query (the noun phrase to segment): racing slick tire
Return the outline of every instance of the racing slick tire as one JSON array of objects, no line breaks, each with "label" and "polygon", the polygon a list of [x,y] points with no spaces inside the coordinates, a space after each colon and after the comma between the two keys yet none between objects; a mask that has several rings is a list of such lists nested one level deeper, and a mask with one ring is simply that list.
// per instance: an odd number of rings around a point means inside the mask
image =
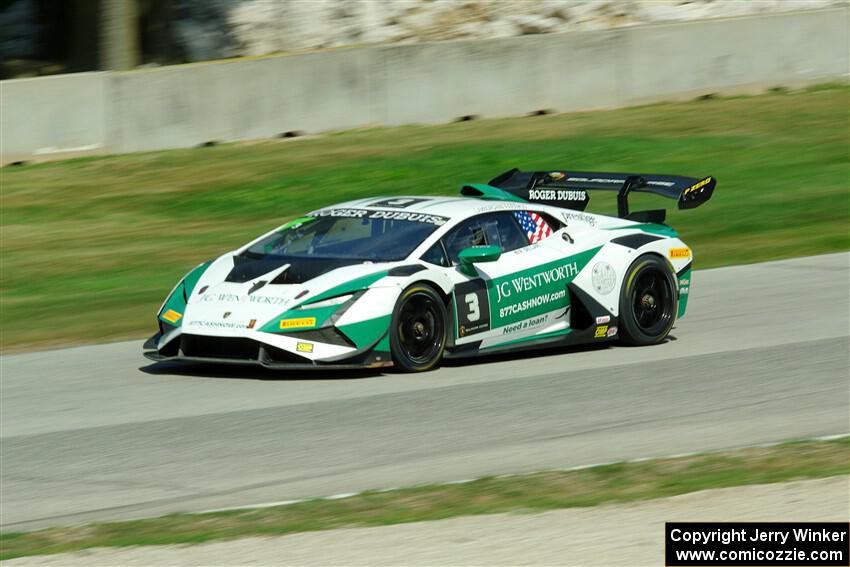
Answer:
[{"label": "racing slick tire", "polygon": [[628,345],[642,346],[660,343],[667,337],[675,321],[678,305],[678,296],[675,276],[666,260],[655,254],[646,254],[637,258],[628,269],[620,295],[620,316],[619,321],[621,341]]},{"label": "racing slick tire", "polygon": [[391,352],[395,367],[404,372],[422,372],[434,368],[441,360],[445,349],[448,327],[446,306],[439,294],[429,284],[417,283],[405,289],[396,303],[389,332]]}]

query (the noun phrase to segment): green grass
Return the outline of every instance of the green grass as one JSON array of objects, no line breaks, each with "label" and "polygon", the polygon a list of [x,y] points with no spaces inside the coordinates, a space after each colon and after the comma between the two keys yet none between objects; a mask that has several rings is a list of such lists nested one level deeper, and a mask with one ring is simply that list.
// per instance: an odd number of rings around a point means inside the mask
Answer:
[{"label": "green grass", "polygon": [[[523,169],[565,168],[712,175],[720,181],[711,202],[693,211],[671,211],[668,220],[695,250],[696,268],[700,268],[848,250],[848,187],[850,180],[848,139],[850,88],[832,85],[801,92],[656,105],[601,112],[351,131],[321,137],[224,145],[208,148],[81,159],[0,169],[0,292],[1,348],[8,350],[143,336],[154,331],[154,312],[177,279],[190,268],[308,210],[350,198],[398,194],[454,194],[462,182],[482,182],[515,165]],[[613,197],[593,195],[590,210],[613,212]],[[650,196],[637,196],[635,206],[675,205]]]},{"label": "green grass", "polygon": [[850,442],[846,438],[832,441],[807,441],[762,448],[752,448],[686,457],[613,464],[572,471],[557,471],[515,476],[485,478],[462,484],[424,486],[385,492],[371,492],[339,500],[313,500],[282,507],[201,514],[177,514],[151,519],[49,529],[33,532],[0,534],[0,560],[29,555],[58,553],[94,547],[142,545],[187,544],[249,536],[265,536],[345,527],[374,526],[440,519],[468,515],[514,512],[521,513],[659,498],[707,489],[846,475],[850,470]]}]

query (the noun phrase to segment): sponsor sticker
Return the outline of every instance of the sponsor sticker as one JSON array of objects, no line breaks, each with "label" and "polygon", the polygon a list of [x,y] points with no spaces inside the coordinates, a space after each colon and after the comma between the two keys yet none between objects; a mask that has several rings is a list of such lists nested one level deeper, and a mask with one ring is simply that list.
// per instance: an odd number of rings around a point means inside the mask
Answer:
[{"label": "sponsor sticker", "polygon": [[712,177],[708,177],[685,189],[682,194],[687,195],[696,190],[706,185],[711,181]]},{"label": "sponsor sticker", "polygon": [[504,324],[510,323],[549,311],[565,307],[568,303],[566,284],[578,274],[579,269],[576,262],[563,265],[555,265],[550,268],[545,265],[543,271],[536,271],[530,270],[514,277],[503,278],[494,281],[500,322]]},{"label": "sponsor sticker", "polygon": [[553,180],[559,180],[564,178],[565,177],[565,173],[561,172],[551,172],[547,175]]},{"label": "sponsor sticker", "polygon": [[296,352],[312,353],[314,346],[312,343],[298,342],[296,346]]},{"label": "sponsor sticker", "polygon": [[612,337],[616,335],[619,329],[615,326],[613,326],[608,328],[608,330],[606,334],[607,337]]},{"label": "sponsor sticker", "polygon": [[541,316],[535,318],[522,321],[507,326],[503,328],[502,334],[508,334],[518,332],[545,323],[547,316]]},{"label": "sponsor sticker", "polygon": [[[597,184],[616,185],[622,185],[627,180],[624,178],[601,178],[597,177],[591,178],[585,177],[569,176],[566,181],[585,182],[589,182]],[[675,183],[671,181],[649,180],[646,184],[652,186],[671,187],[675,185]]]},{"label": "sponsor sticker", "polygon": [[305,318],[284,319],[279,321],[279,329],[290,329],[299,328],[314,327],[316,324],[316,317],[303,317]]},{"label": "sponsor sticker", "polygon": [[669,258],[689,258],[691,254],[690,248],[686,247],[681,248],[673,248],[669,249]]},{"label": "sponsor sticker", "polygon": [[533,244],[514,250],[508,253],[515,255],[521,255],[529,253],[539,249],[540,245],[540,241],[538,241]]},{"label": "sponsor sticker", "polygon": [[507,211],[520,210],[525,208],[525,206],[517,202],[501,202],[499,203],[492,203],[481,206],[474,209],[474,214],[496,211]]},{"label": "sponsor sticker", "polygon": [[493,279],[487,283],[492,319],[491,328],[498,328],[553,311],[563,311],[569,304],[567,286],[579,273],[599,249],[594,248],[567,258],[544,264]]},{"label": "sponsor sticker", "polygon": [[599,317],[595,317],[597,318],[595,320],[597,325],[600,325],[605,324],[610,322],[610,316],[603,316]]},{"label": "sponsor sticker", "polygon": [[529,200],[534,201],[577,201],[581,202],[587,200],[587,194],[585,190],[539,189],[531,189],[528,193]]},{"label": "sponsor sticker", "polygon": [[234,321],[230,322],[224,321],[191,320],[188,324],[191,327],[199,327],[225,329],[242,329],[246,326],[244,321]]},{"label": "sponsor sticker", "polygon": [[594,338],[605,338],[609,328],[606,324],[602,326],[597,326],[595,331]]},{"label": "sponsor sticker", "polygon": [[174,309],[170,309],[162,315],[163,319],[172,323],[176,323],[182,316],[182,314],[173,310]]},{"label": "sponsor sticker", "polygon": [[281,306],[290,302],[289,298],[271,296],[255,295],[240,295],[232,293],[213,293],[202,296],[201,301],[207,303],[245,303],[269,305]]},{"label": "sponsor sticker", "polygon": [[251,319],[248,324],[246,328],[248,329],[252,329],[255,327],[257,320],[255,319]]},{"label": "sponsor sticker", "polygon": [[612,266],[606,262],[598,262],[593,266],[592,273],[592,283],[596,292],[602,295],[607,295],[614,289],[616,282],[616,273]]},{"label": "sponsor sticker", "polygon": [[581,212],[563,212],[563,217],[567,223],[573,221],[585,223],[595,227],[597,223],[597,221],[595,217],[589,214]]}]

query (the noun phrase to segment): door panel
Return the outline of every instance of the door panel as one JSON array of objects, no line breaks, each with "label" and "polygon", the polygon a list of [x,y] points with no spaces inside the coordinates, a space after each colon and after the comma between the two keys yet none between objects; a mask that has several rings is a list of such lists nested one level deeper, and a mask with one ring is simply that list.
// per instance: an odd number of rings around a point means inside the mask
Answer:
[{"label": "door panel", "polygon": [[[544,240],[506,252],[497,261],[475,264],[477,275],[471,278],[456,267],[451,270],[455,286],[454,292],[456,343],[460,345],[480,341],[483,348],[517,340],[531,335],[561,331],[569,332],[569,296],[567,286],[596,253],[599,248],[584,249],[561,238],[558,231]],[[469,232],[477,234],[478,244],[491,244],[485,238],[481,240],[482,229],[476,232],[474,225]]]},{"label": "door panel", "polygon": [[[457,261],[457,253],[468,245],[490,244],[516,247],[503,253],[498,261],[476,264],[477,276],[468,276],[455,267],[451,271],[455,286],[454,293],[456,344],[484,341],[488,345],[515,340],[524,336],[568,328],[567,308],[569,304],[567,286],[595,252],[582,254],[574,245],[548,242],[561,236],[557,233],[535,244],[518,247],[516,235],[510,234],[506,222],[515,222],[511,213],[494,213],[466,221],[455,230],[465,241],[458,243],[454,233],[447,236],[447,249],[452,260]],[[494,220],[502,222],[498,243],[492,240]],[[518,224],[514,224],[523,239],[528,242]],[[502,219],[493,219],[497,215],[503,215]]]}]

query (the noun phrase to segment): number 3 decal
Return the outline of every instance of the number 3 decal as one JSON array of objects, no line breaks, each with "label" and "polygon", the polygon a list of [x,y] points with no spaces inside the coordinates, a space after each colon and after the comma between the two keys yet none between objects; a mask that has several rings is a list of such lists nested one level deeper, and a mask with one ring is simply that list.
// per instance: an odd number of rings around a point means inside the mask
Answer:
[{"label": "number 3 decal", "polygon": [[455,298],[458,338],[464,338],[479,333],[487,332],[490,328],[490,304],[486,284],[482,279],[478,278],[457,285],[454,290]]},{"label": "number 3 decal", "polygon": [[471,322],[479,321],[480,317],[480,312],[478,296],[476,293],[468,293],[464,296],[464,300],[468,307],[467,320]]}]

